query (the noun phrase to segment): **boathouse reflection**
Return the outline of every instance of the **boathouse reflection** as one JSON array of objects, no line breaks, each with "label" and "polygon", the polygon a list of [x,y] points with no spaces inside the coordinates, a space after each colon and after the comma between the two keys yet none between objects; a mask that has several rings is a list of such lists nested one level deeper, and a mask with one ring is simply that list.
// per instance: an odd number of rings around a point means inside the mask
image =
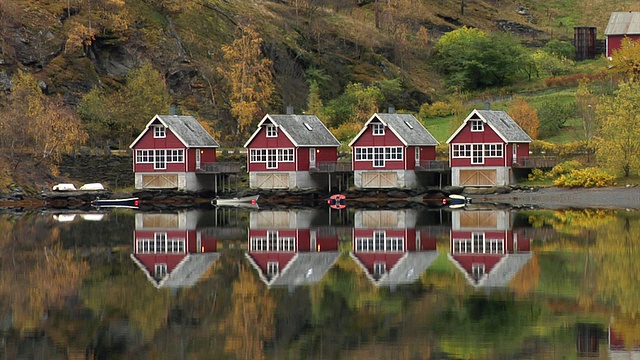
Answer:
[{"label": "boathouse reflection", "polygon": [[353,244],[350,254],[354,261],[360,265],[369,279],[377,286],[388,286],[392,288],[399,285],[415,283],[424,272],[438,256],[436,248],[436,238],[430,231],[420,231],[415,228],[419,212],[415,209],[402,209],[400,210],[356,210],[354,215]]},{"label": "boathouse reflection", "polygon": [[247,259],[257,271],[262,281],[270,287],[283,286],[291,288],[302,285],[310,285],[319,282],[337,260],[339,256],[338,245],[338,233],[328,225],[327,211],[315,209],[292,209],[290,210],[263,210],[250,212]]},{"label": "boathouse reflection", "polygon": [[162,213],[156,213],[136,212],[135,217],[134,239],[132,259],[146,275],[152,284],[159,288],[181,288],[193,286],[221,255],[217,252],[218,244],[213,225],[208,223],[209,213],[201,210],[187,210],[178,212]]},{"label": "boathouse reflection", "polygon": [[467,209],[452,211],[452,225],[450,237],[450,249],[449,258],[460,270],[465,276],[471,285],[478,288],[507,287],[509,282],[532,257],[530,250],[530,239],[513,230],[513,213],[505,209],[481,209],[475,210]]}]

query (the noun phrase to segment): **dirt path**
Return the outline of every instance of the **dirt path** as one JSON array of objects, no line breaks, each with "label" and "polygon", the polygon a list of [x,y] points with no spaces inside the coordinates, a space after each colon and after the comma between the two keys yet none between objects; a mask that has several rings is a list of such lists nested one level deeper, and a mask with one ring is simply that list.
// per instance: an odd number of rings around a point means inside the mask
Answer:
[{"label": "dirt path", "polygon": [[489,203],[498,203],[522,206],[532,206],[540,208],[558,209],[559,208],[608,208],[631,209],[640,209],[640,187],[622,187],[563,189],[565,188],[548,187],[550,188],[542,188],[537,191],[515,191],[506,194],[472,195],[473,202],[478,203],[486,202]]}]

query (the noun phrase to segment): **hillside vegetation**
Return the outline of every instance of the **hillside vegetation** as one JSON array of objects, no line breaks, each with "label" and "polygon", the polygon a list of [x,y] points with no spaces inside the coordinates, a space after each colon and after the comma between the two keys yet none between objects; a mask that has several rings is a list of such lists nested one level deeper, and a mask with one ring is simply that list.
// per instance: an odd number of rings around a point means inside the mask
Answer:
[{"label": "hillside vegetation", "polygon": [[[442,35],[466,26],[490,33],[507,32],[530,48],[541,47],[550,39],[572,40],[574,26],[596,26],[601,39],[610,11],[640,11],[637,0],[536,0],[522,1],[500,0],[350,0],[233,0],[201,0],[191,1],[169,0],[0,0],[0,85],[5,90],[0,102],[4,106],[10,106],[12,89],[11,80],[20,70],[33,75],[47,96],[74,111],[82,104],[81,116],[86,125],[89,146],[128,147],[128,140],[110,138],[109,134],[95,130],[99,121],[109,124],[108,130],[118,128],[133,137],[155,113],[167,113],[171,103],[182,113],[194,115],[220,139],[223,146],[234,146],[242,143],[232,106],[234,99],[229,52],[225,47],[239,49],[234,42],[244,34],[240,30],[250,26],[259,37],[259,55],[267,60],[272,89],[265,104],[253,113],[256,123],[265,112],[282,112],[289,104],[299,113],[310,110],[310,94],[324,105],[344,94],[351,84],[360,84],[365,91],[368,86],[388,87],[384,104],[378,104],[380,112],[391,104],[399,111],[419,112],[422,105],[456,97],[469,102],[475,96],[487,97],[486,90],[495,95],[528,87],[513,86],[508,90],[486,89],[484,95],[465,94],[463,98],[447,86],[431,66],[434,45]],[[138,95],[152,88],[154,75],[149,69],[160,74],[167,96],[160,96],[155,103]],[[104,119],[96,119],[99,110],[104,112]]]}]

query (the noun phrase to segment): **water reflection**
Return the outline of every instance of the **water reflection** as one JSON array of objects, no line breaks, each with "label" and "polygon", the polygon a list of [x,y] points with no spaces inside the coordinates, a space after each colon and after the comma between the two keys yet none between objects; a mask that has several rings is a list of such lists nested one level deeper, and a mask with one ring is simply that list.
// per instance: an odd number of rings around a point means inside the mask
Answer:
[{"label": "water reflection", "polygon": [[369,279],[377,286],[387,286],[394,288],[399,285],[414,283],[432,263],[438,255],[436,248],[436,238],[430,235],[428,231],[421,231],[416,228],[418,209],[404,209],[402,210],[356,210],[354,217],[353,240],[353,246],[350,255],[361,267]]},{"label": "water reflection", "polygon": [[264,210],[251,212],[249,229],[247,258],[257,272],[263,282],[269,286],[286,286],[291,288],[301,285],[310,285],[319,282],[339,257],[337,232],[332,228],[328,226],[328,218],[325,211],[314,209],[295,209],[297,210],[279,211]]},{"label": "water reflection", "polygon": [[531,258],[530,239],[513,230],[513,219],[514,213],[504,209],[502,210],[477,210],[453,211],[450,241],[450,249],[449,258],[464,275],[471,285],[477,288],[507,287],[510,281]]},{"label": "water reflection", "polygon": [[170,213],[148,213],[140,212],[135,214],[135,225],[133,251],[131,258],[145,274],[151,283],[158,288],[181,288],[193,286],[221,255],[217,252],[218,241],[214,234],[213,227],[203,226],[201,220],[208,216],[207,212],[195,210],[184,211]]},{"label": "water reflection", "polygon": [[[0,358],[66,358],[71,354],[89,354],[95,358],[250,358],[316,358],[456,358],[479,359],[510,358],[637,358],[640,341],[640,257],[640,213],[610,210],[518,211],[472,207],[463,210],[437,209],[358,210],[293,209],[249,211],[245,209],[203,209],[153,213],[137,211],[67,212],[0,215]],[[101,215],[101,221],[89,221],[81,215]]]}]

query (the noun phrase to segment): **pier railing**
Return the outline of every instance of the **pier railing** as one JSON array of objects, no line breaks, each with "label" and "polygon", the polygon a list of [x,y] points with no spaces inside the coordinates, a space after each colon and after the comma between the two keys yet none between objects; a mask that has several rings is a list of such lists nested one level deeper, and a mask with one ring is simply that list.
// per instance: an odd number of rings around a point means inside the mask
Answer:
[{"label": "pier railing", "polygon": [[352,172],[352,163],[349,161],[326,161],[324,162],[317,162],[314,167],[310,167],[310,172],[315,173],[331,173],[348,172]]},{"label": "pier railing", "polygon": [[213,173],[217,174],[230,173],[238,173],[242,172],[242,163],[238,162],[214,162],[212,163],[202,163],[200,169],[196,170],[196,172],[203,173]]},{"label": "pier railing", "polygon": [[557,158],[554,156],[532,156],[528,157],[519,157],[516,162],[512,165],[513,167],[524,168],[551,168],[557,165]]},{"label": "pier railing", "polygon": [[415,171],[425,171],[438,172],[442,172],[450,170],[449,166],[448,161],[438,160],[422,160],[415,166]]}]

